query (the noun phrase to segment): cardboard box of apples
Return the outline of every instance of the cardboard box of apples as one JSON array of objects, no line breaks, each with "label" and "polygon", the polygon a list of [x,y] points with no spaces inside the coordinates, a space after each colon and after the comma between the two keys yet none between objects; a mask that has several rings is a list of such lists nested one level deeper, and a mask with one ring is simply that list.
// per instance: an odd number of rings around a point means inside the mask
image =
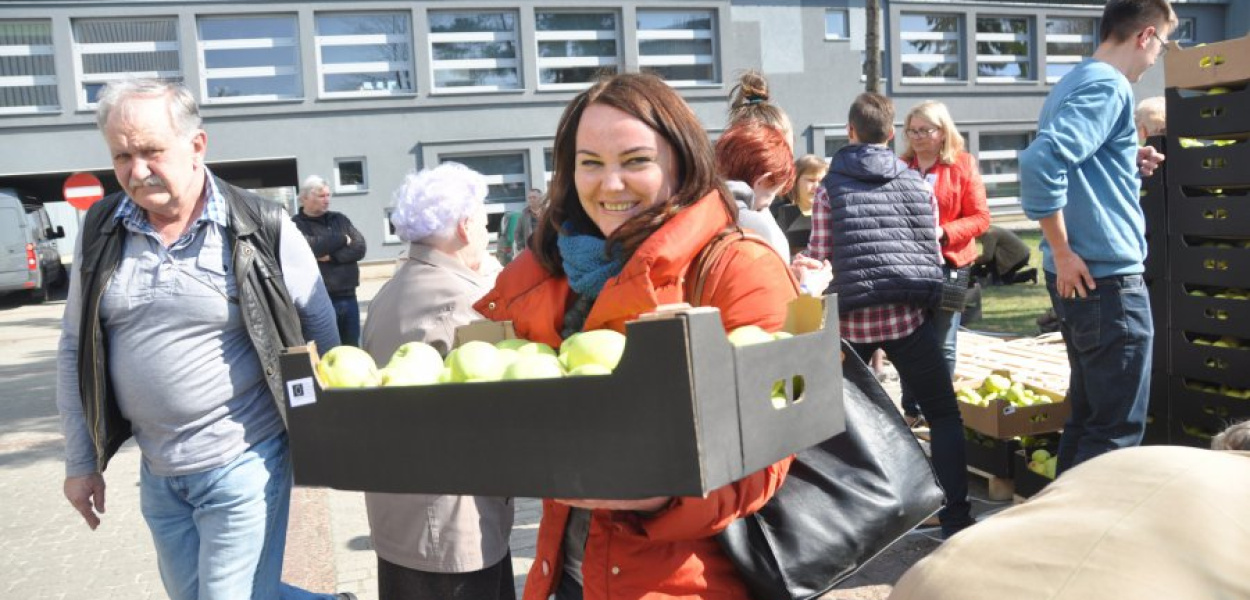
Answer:
[{"label": "cardboard box of apples", "polygon": [[755,328],[725,333],[717,309],[686,307],[649,315],[628,324],[625,335],[594,330],[569,338],[558,350],[516,339],[510,323],[477,322],[458,329],[455,347],[445,360],[426,345],[408,345],[380,370],[365,353],[334,349],[321,358],[311,346],[287,349],[280,363],[286,386],[286,415],[297,483],[361,491],[543,497],[638,498],[665,495],[702,495],[845,430],[836,297],[801,297],[791,304],[784,333],[771,334]]},{"label": "cardboard box of apples", "polygon": [[958,404],[965,426],[987,436],[1000,439],[1058,431],[1062,428],[1070,413],[1070,407],[1062,394],[1020,382],[1012,381],[1010,372],[996,369],[979,384],[975,382],[959,382],[955,384]]}]

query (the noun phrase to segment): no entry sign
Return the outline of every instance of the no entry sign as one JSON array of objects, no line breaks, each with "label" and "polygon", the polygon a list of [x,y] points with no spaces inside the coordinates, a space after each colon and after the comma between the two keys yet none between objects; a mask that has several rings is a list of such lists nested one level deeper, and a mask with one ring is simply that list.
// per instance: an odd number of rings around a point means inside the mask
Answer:
[{"label": "no entry sign", "polygon": [[64,199],[72,206],[81,210],[86,210],[94,203],[103,197],[103,188],[99,178],[89,173],[75,173],[66,179],[63,188]]}]

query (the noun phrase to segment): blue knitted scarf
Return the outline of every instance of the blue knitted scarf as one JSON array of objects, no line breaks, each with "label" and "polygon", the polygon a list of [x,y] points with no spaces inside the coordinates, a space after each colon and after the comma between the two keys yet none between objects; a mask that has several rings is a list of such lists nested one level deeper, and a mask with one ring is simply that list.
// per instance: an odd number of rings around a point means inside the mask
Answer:
[{"label": "blue knitted scarf", "polygon": [[569,281],[570,287],[578,294],[592,299],[597,297],[608,279],[619,274],[623,268],[624,262],[618,246],[614,245],[611,258],[605,250],[605,240],[598,236],[574,232],[571,223],[565,223],[557,239],[558,246],[563,262],[563,267]]}]

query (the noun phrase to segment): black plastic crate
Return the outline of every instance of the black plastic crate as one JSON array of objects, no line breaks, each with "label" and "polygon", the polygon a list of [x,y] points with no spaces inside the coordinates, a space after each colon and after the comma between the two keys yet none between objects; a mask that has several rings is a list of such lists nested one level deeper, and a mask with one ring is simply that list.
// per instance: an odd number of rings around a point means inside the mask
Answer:
[{"label": "black plastic crate", "polygon": [[1170,296],[1170,322],[1175,329],[1191,332],[1238,336],[1250,340],[1250,281],[1246,281],[1247,288],[1229,288],[1172,282]]},{"label": "black plastic crate", "polygon": [[1013,455],[1014,467],[1016,474],[1014,481],[1014,494],[1024,498],[1030,498],[1038,493],[1054,480],[1036,473],[1026,468],[1030,458],[1026,454],[1027,450],[1017,450]]},{"label": "black plastic crate", "polygon": [[1170,321],[1169,292],[1169,285],[1167,279],[1152,277],[1148,270],[1145,279],[1150,303],[1154,333],[1152,360],[1152,369],[1165,371],[1168,365],[1167,336]]},{"label": "black plastic crate", "polygon": [[[1250,345],[1239,348],[1218,347],[1212,344],[1195,343],[1202,338],[1210,342],[1214,336],[1205,334],[1197,334],[1173,328],[1170,338],[1171,342],[1170,349],[1171,370],[1172,376],[1178,376],[1242,388],[1250,388]],[[1244,339],[1242,344],[1250,344],[1250,339]],[[1176,398],[1172,398],[1173,404],[1176,405]]]},{"label": "black plastic crate", "polygon": [[1168,239],[1169,250],[1167,256],[1169,279],[1174,282],[1229,287],[1246,286],[1250,279],[1250,241],[1237,238],[1224,238],[1194,235],[1170,235]]},{"label": "black plastic crate", "polygon": [[1250,388],[1239,388],[1191,378],[1177,377],[1172,380],[1170,394],[1173,401],[1171,409],[1174,419],[1194,429],[1217,433],[1236,422],[1250,418]]},{"label": "black plastic crate", "polygon": [[1180,137],[1205,137],[1250,132],[1250,86],[1245,86],[1241,89],[1225,86],[1230,91],[1220,94],[1211,94],[1206,91],[1194,91],[1169,88],[1165,90],[1167,128],[1169,135]]},{"label": "black plastic crate", "polygon": [[965,428],[965,445],[966,461],[969,466],[996,477],[1009,478],[1013,477],[1013,453],[1021,446],[1016,439],[1008,439],[1004,440],[982,435],[973,430]]},{"label": "black plastic crate", "polygon": [[1172,235],[1239,236],[1250,238],[1250,186],[1234,187],[1172,185],[1167,193],[1167,228]]},{"label": "black plastic crate", "polygon": [[1170,185],[1234,186],[1250,184],[1250,141],[1243,137],[1231,145],[1185,148],[1181,146],[1179,136],[1169,136],[1167,158],[1164,163],[1167,172],[1166,177]]}]

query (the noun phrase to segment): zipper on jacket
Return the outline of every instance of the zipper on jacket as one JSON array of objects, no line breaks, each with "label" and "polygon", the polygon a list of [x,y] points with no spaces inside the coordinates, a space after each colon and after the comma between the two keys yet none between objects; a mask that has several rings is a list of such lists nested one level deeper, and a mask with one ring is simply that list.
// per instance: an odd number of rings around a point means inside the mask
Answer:
[{"label": "zipper on jacket", "polygon": [[[104,386],[103,369],[93,365],[95,382],[93,393],[93,403],[95,407],[95,412],[91,429],[97,458],[97,467],[102,474],[104,470],[105,454],[103,437],[99,428],[102,417],[103,407],[102,389]],[[98,332],[100,328],[99,315],[103,296],[116,266],[112,265],[103,279],[96,279],[105,283],[99,287],[91,318],[91,345],[95,349],[98,339]],[[97,363],[99,358],[98,349],[93,356]],[[80,322],[80,331],[83,326]]]}]

